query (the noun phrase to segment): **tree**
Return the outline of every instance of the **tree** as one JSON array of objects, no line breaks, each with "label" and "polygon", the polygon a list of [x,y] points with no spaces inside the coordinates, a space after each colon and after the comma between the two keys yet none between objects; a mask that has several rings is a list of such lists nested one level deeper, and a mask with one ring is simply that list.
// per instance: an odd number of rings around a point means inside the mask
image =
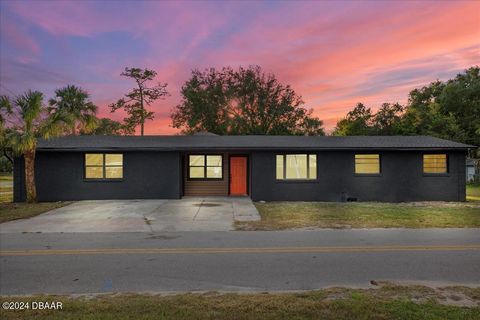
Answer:
[{"label": "tree", "polygon": [[37,142],[38,138],[48,138],[60,135],[64,132],[65,125],[69,119],[61,119],[62,114],[49,115],[48,109],[43,105],[43,93],[36,91],[29,91],[24,94],[16,97],[12,100],[5,96],[1,97],[2,110],[10,109],[12,111],[7,114],[3,113],[3,117],[11,117],[13,123],[6,138],[8,146],[18,155],[23,155],[25,163],[25,176],[27,199],[28,202],[35,202],[37,197],[35,183],[35,176],[34,167]]},{"label": "tree", "polygon": [[13,170],[13,163],[4,155],[0,155],[0,172],[6,172],[11,173]]},{"label": "tree", "polygon": [[81,132],[81,134],[86,135],[131,135],[135,133],[133,129],[121,123],[108,118],[97,119],[98,126],[92,131],[88,132]]},{"label": "tree", "polygon": [[401,132],[402,122],[402,117],[404,112],[404,108],[401,104],[397,103],[383,103],[379,110],[374,114],[372,121],[373,132],[377,135],[397,135]]},{"label": "tree", "polygon": [[4,96],[0,96],[0,145],[3,149],[3,147],[6,141],[6,128],[5,123],[7,119],[8,116],[11,115],[12,111],[11,106],[9,102],[8,97]]},{"label": "tree", "polygon": [[182,129],[183,133],[189,134],[204,131],[222,135],[228,134],[231,130],[231,116],[229,113],[229,103],[233,98],[232,90],[227,82],[228,76],[225,69],[220,72],[212,68],[212,69],[202,72],[193,69],[191,78],[183,85],[181,91],[182,98],[182,103],[175,108],[171,116],[173,127]]},{"label": "tree", "polygon": [[358,135],[371,135],[373,131],[371,124],[374,117],[370,108],[367,108],[363,103],[358,103],[352,111],[348,112],[345,118],[337,122],[337,124],[333,132],[333,135],[343,136]]},{"label": "tree", "polygon": [[450,115],[454,118],[457,125],[463,134],[463,142],[480,146],[480,68],[476,66],[468,69],[463,73],[458,75],[453,79],[447,81],[437,100],[441,108],[440,112],[445,115]]},{"label": "tree", "polygon": [[73,85],[67,85],[66,87],[55,90],[55,97],[49,100],[49,112],[61,116],[69,130],[69,133],[73,135],[94,130],[97,125],[97,119],[95,115],[97,111],[97,107],[89,99],[89,94],[80,88]]},{"label": "tree", "polygon": [[125,110],[128,116],[123,120],[132,131],[139,125],[141,126],[141,135],[144,136],[144,124],[146,120],[154,120],[154,112],[146,110],[146,106],[150,106],[155,101],[165,97],[169,94],[166,89],[167,85],[166,83],[159,83],[155,86],[151,87],[147,87],[147,81],[153,80],[157,74],[157,72],[153,70],[127,67],[121,75],[133,79],[136,83],[137,87],[125,95],[125,98],[119,99],[116,103],[112,103],[109,107],[111,108],[111,112],[121,109]]},{"label": "tree", "polygon": [[436,81],[420,89],[412,90],[409,95],[409,100],[403,120],[403,128],[405,134],[413,134],[430,135],[438,137],[476,145],[480,145],[480,84],[479,67],[471,67],[447,82]]},{"label": "tree", "polygon": [[0,157],[0,172],[11,172],[13,165],[13,160],[10,154],[9,155],[7,136],[9,134],[10,130],[6,125],[7,118],[12,114],[11,106],[7,97],[5,96],[0,96]]},{"label": "tree", "polygon": [[474,145],[480,145],[480,68],[476,66],[468,69],[463,73],[459,74],[453,79],[444,82],[436,80],[428,85],[410,92],[407,105],[404,107],[399,104],[392,104],[384,103],[377,113],[371,114],[370,109],[366,109],[362,104],[358,104],[356,108],[347,114],[346,118],[338,122],[334,134],[341,135],[428,135]]},{"label": "tree", "polygon": [[237,70],[228,67],[218,71],[213,68],[202,72],[194,70],[191,77],[182,87],[182,102],[173,111],[171,116],[173,127],[181,129],[185,133],[190,134],[201,131],[205,131],[224,135],[229,134],[234,135],[243,134],[274,135],[323,135],[322,121],[312,115],[312,110],[307,110],[302,99],[290,86],[281,84],[273,74],[265,74],[259,66],[251,66],[246,69],[241,67]]}]

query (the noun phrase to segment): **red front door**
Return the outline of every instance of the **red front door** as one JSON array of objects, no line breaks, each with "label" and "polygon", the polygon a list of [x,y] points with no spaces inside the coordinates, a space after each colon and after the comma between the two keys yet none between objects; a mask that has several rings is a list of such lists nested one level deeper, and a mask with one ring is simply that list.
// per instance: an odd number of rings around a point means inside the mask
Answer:
[{"label": "red front door", "polygon": [[247,195],[247,157],[230,157],[230,195]]}]

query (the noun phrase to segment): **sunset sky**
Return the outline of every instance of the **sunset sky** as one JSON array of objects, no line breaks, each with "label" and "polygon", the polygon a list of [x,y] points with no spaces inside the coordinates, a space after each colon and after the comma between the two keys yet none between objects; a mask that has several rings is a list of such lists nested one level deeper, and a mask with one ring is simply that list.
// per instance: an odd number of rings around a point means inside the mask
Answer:
[{"label": "sunset sky", "polygon": [[274,73],[282,83],[289,84],[303,97],[307,108],[314,108],[314,114],[324,120],[326,129],[331,129],[337,120],[360,101],[375,109],[383,102],[405,102],[409,91],[437,79],[445,80],[473,65],[480,65],[480,1],[384,1],[305,1],[230,2],[144,1],[5,1],[1,0],[0,94],[18,94],[30,89],[43,91],[48,99],[55,89],[68,84],[79,85],[90,93],[94,103],[100,107],[100,115],[119,120],[124,117],[119,111],[111,115],[106,106],[116,100],[133,87],[133,82],[119,75],[126,66],[155,69],[158,73],[158,81],[167,82],[171,96],[152,107],[158,118],[146,124],[146,134],[169,134],[178,132],[170,126],[170,111],[180,100],[179,90],[192,70],[212,67],[260,65],[268,72]]}]

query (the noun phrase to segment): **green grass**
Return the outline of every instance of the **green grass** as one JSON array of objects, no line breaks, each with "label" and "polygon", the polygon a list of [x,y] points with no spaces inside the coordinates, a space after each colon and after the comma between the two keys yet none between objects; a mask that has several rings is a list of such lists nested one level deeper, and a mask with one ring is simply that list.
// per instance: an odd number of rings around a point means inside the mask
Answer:
[{"label": "green grass", "polygon": [[396,227],[413,228],[426,228],[437,227],[441,228],[456,227],[480,227],[480,203],[473,202],[461,203],[445,203],[437,202],[392,204],[388,203],[336,203],[314,202],[272,202],[270,203],[254,203],[261,216],[261,221],[249,222],[237,222],[236,227],[240,230],[279,230],[295,228],[392,228]]},{"label": "green grass", "polygon": [[0,223],[9,221],[19,219],[29,218],[35,216],[53,209],[59,208],[71,203],[69,202],[43,202],[39,203],[0,203]]},{"label": "green grass", "polygon": [[[387,284],[377,289],[359,289],[333,288],[310,292],[274,294],[220,294],[216,293],[172,295],[168,296],[131,294],[125,295],[101,295],[90,297],[44,296],[22,297],[2,297],[0,301],[62,301],[63,310],[46,310],[6,311],[2,312],[3,319],[114,319],[118,320],[127,319],[240,319],[276,319],[393,319],[480,319],[480,290],[462,287],[454,287],[435,289],[418,286],[395,286]],[[455,306],[448,303],[454,301]]]},{"label": "green grass", "polygon": [[9,173],[0,173],[0,203],[11,202],[13,201],[13,176]]},{"label": "green grass", "polygon": [[[29,218],[35,216],[53,209],[61,207],[66,205],[71,202],[36,203],[31,204],[25,203],[12,203],[13,199],[13,185],[7,185],[3,184],[3,186],[0,184],[0,223],[9,221],[19,219]],[[0,183],[4,182],[5,181],[13,183],[13,178],[11,174],[0,174]]]},{"label": "green grass", "polygon": [[467,201],[480,201],[480,183],[476,183],[474,184],[467,184]]},{"label": "green grass", "polygon": [[[31,204],[25,203],[12,203],[13,199],[13,178],[11,174],[0,174],[0,219],[0,223],[18,219],[29,218],[59,207],[69,204],[68,202],[40,203],[35,203]],[[5,186],[5,181],[12,184]]]},{"label": "green grass", "polygon": [[5,203],[9,203],[13,201],[13,195],[10,191],[10,193],[0,193],[0,204]]}]

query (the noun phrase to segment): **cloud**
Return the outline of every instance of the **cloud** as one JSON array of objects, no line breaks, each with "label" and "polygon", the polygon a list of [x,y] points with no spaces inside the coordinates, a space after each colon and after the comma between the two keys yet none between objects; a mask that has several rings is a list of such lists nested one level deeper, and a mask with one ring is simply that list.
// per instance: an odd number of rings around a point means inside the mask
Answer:
[{"label": "cloud", "polygon": [[[79,84],[90,92],[95,102],[101,106],[101,114],[121,119],[124,115],[108,113],[106,106],[120,97],[133,86],[133,82],[118,76],[125,66],[147,67],[158,71],[157,81],[169,82],[170,97],[155,104],[152,109],[157,112],[159,118],[147,124],[147,133],[167,133],[176,132],[169,125],[169,112],[181,99],[179,91],[193,69],[257,64],[276,75],[281,82],[291,85],[329,128],[360,100],[375,108],[385,101],[405,101],[409,91],[437,79],[445,80],[468,67],[480,63],[480,3],[471,1],[440,2],[423,1],[393,2],[389,1],[295,2],[153,2],[149,1],[119,2],[67,1],[58,2],[28,1],[4,2],[1,7],[9,12],[8,30],[2,30],[2,65],[17,62],[0,70],[0,80],[11,81],[18,90],[25,86],[52,88],[68,80]],[[14,54],[16,47],[32,53],[20,62]]]},{"label": "cloud", "polygon": [[41,51],[40,46],[29,33],[26,27],[20,24],[14,19],[4,10],[0,10],[0,36],[2,40],[2,43],[10,43],[10,48],[4,47],[1,48],[2,56],[11,54],[15,56],[16,61],[24,63],[30,63],[38,61]]}]

